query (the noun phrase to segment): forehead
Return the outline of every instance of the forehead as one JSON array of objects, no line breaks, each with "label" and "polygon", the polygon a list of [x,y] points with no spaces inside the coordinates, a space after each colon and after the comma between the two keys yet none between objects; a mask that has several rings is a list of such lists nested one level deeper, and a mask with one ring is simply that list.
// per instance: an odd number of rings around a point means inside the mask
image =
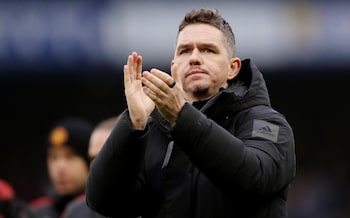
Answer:
[{"label": "forehead", "polygon": [[195,42],[200,41],[198,42],[209,43],[222,43],[224,38],[223,34],[220,30],[215,27],[208,24],[192,24],[187,26],[179,33],[178,37],[177,44],[186,44]]},{"label": "forehead", "polygon": [[48,149],[48,153],[49,157],[51,155],[65,155],[69,154],[72,155],[70,154],[76,155],[78,156],[71,147],[70,147],[66,145],[62,145],[64,146],[56,147],[53,146]]}]

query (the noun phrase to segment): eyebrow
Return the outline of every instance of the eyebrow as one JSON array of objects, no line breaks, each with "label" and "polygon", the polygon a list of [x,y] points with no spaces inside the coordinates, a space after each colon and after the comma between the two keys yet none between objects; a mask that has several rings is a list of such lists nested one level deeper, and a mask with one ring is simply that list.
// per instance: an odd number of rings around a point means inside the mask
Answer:
[{"label": "eyebrow", "polygon": [[[198,48],[200,49],[205,48],[209,48],[219,52],[220,50],[218,46],[212,43],[196,43]],[[189,43],[185,44],[179,44],[179,45],[176,49],[176,53],[177,53],[183,49],[190,48],[192,48],[193,43]]]},{"label": "eyebrow", "polygon": [[[207,48],[207,47],[211,48],[215,48],[218,49],[218,46],[216,44],[212,43],[196,43],[200,48],[203,47]],[[180,44],[177,46],[177,50],[185,48],[192,47],[192,44],[194,43],[188,43],[184,44]]]}]

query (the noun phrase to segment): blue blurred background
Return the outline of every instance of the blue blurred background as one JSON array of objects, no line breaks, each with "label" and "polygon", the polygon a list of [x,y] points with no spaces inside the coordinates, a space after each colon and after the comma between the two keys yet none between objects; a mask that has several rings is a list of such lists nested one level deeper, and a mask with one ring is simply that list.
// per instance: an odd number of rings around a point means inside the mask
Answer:
[{"label": "blue blurred background", "polygon": [[0,111],[1,121],[0,176],[13,184],[19,196],[29,200],[41,194],[47,185],[45,142],[50,127],[57,120],[66,116],[81,116],[96,124],[101,120],[120,113],[125,107],[122,78],[122,68],[129,53],[135,50],[143,56],[145,70],[155,67],[169,72],[178,25],[184,14],[193,8],[202,7],[217,8],[231,25],[236,36],[238,57],[253,59],[265,76],[273,106],[287,117],[294,129],[297,148],[297,177],[291,185],[289,197],[290,218],[319,217],[350,217],[350,188],[349,127],[350,104],[348,99],[350,78],[350,3],[345,1],[256,1],[162,1],[158,0],[142,1],[64,1],[31,1],[0,1]]}]

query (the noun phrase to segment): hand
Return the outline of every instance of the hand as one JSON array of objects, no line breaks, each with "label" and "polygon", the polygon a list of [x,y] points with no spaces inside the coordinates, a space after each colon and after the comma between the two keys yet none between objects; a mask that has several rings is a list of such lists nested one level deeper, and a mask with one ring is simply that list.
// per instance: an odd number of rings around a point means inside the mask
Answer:
[{"label": "hand", "polygon": [[[172,124],[176,122],[178,115],[182,108],[185,103],[185,99],[183,95],[182,89],[180,84],[178,82],[174,87],[170,87],[174,80],[170,75],[157,69],[153,69],[149,72],[144,70],[143,74],[142,81],[145,86],[143,88],[144,92],[156,105],[159,111],[164,118]],[[175,70],[175,67],[171,68]]]},{"label": "hand", "polygon": [[136,52],[132,52],[132,54],[128,56],[127,64],[124,67],[124,82],[126,99],[128,107],[129,114],[133,128],[137,130],[143,130],[146,126],[148,118],[154,109],[155,105],[153,102],[143,91],[141,77],[142,79],[142,56],[138,55]]}]

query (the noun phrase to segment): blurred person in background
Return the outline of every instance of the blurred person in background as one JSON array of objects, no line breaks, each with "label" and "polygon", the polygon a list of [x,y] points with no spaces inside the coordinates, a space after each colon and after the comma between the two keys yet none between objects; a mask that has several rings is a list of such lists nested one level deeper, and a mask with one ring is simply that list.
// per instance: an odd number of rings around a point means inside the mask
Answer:
[{"label": "blurred person in background", "polygon": [[69,202],[73,200],[84,192],[87,177],[89,170],[89,166],[88,147],[91,134],[93,129],[93,125],[84,119],[74,117],[63,119],[57,122],[49,133],[47,153],[47,166],[49,178],[52,186],[46,195],[33,200],[31,204],[32,209],[38,217],[53,218],[61,217],[62,213]]},{"label": "blurred person in background", "polygon": [[5,180],[0,178],[0,218],[22,218],[26,217],[27,218],[37,218],[27,203],[27,202],[17,196],[12,186],[9,182]]},{"label": "blurred person in background", "polygon": [[115,217],[141,217],[212,218],[234,217],[245,218],[287,218],[287,199],[289,186],[295,175],[295,149],[293,131],[284,116],[271,107],[268,91],[263,76],[250,59],[241,61],[236,55],[234,34],[229,24],[216,10],[203,9],[194,9],[186,14],[179,27],[174,55],[171,65],[171,74],[153,68],[149,71],[142,71],[143,58],[134,51],[130,54],[124,67],[124,83],[126,100],[128,108],[121,114],[120,119],[97,157],[92,164],[86,187],[87,202],[90,208],[106,216]]},{"label": "blurred person in background", "polygon": [[[116,123],[118,119],[117,115],[116,117],[112,117],[104,120],[99,123],[94,129],[91,135],[89,145],[88,154],[91,162],[93,161],[98,154],[105,142]],[[85,194],[81,194],[78,198],[75,199],[67,205],[62,218],[78,218],[76,217],[91,218],[95,217],[100,218],[105,217],[97,213],[92,210],[87,206],[85,198]]]}]

